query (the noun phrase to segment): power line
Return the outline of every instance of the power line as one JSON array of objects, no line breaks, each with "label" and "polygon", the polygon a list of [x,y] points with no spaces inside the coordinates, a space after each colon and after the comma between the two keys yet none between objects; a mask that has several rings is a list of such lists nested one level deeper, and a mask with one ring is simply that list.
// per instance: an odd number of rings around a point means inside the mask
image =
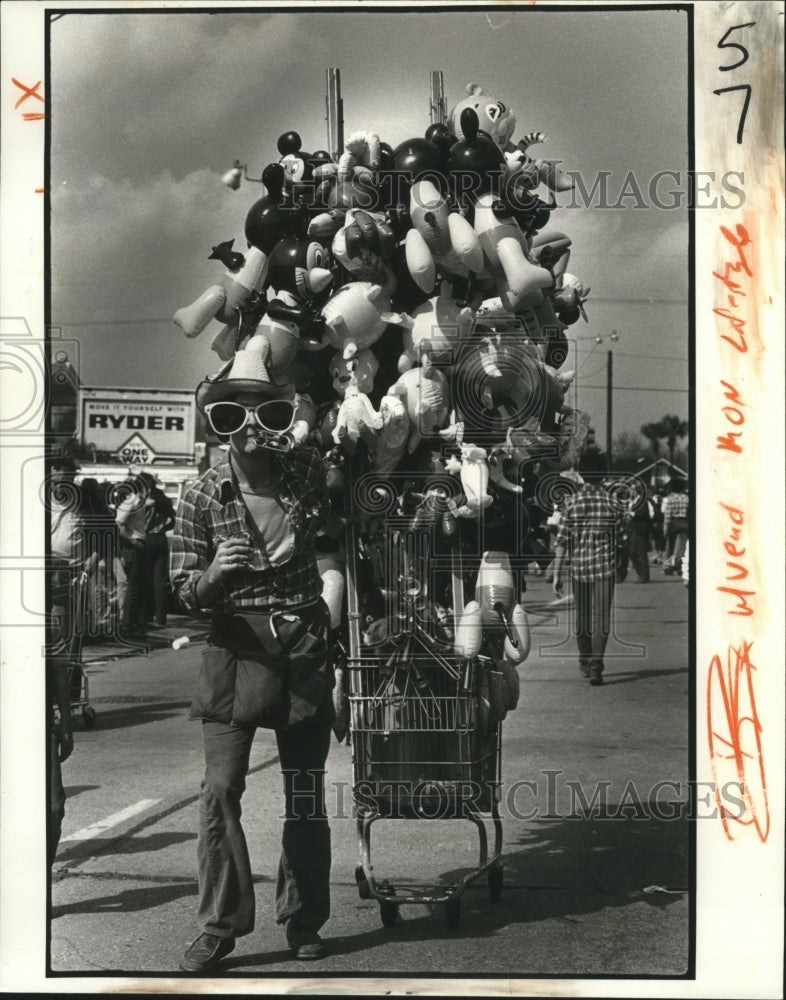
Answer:
[{"label": "power line", "polygon": [[[615,348],[613,352],[615,357],[629,357],[639,359],[654,359],[659,360],[681,362],[687,364],[689,359],[686,357],[667,355],[658,355],[623,352],[619,351]],[[588,359],[590,352],[588,352],[586,356]]]},{"label": "power line", "polygon": [[[658,392],[681,393],[687,393],[692,390],[685,388],[667,388],[646,386],[642,387],[622,386],[613,383],[613,391],[639,391]],[[608,387],[604,385],[588,385],[585,383],[580,383],[580,389],[586,388],[604,390]]]},{"label": "power line", "polygon": [[148,325],[172,322],[172,316],[165,319],[160,318],[155,319],[120,320],[116,319],[95,321],[73,322],[56,322],[51,325],[55,327],[82,327],[140,325]]},{"label": "power line", "polygon": [[687,305],[689,300],[681,299],[643,298],[607,298],[592,296],[587,299],[588,304],[594,303],[645,304],[676,304]]}]

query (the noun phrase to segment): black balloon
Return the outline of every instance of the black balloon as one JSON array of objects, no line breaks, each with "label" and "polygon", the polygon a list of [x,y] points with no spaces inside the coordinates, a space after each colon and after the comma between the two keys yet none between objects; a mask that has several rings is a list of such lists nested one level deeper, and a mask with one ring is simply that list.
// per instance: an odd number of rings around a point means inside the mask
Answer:
[{"label": "black balloon", "polygon": [[252,206],[247,215],[245,225],[245,235],[250,246],[255,246],[268,256],[281,237],[293,230],[295,212],[281,205],[284,175],[283,168],[278,164],[270,164],[264,169],[262,178],[268,192],[266,196],[260,199]]},{"label": "black balloon", "polygon": [[325,150],[318,150],[309,156],[308,161],[313,168],[332,162],[332,159],[329,153]]},{"label": "black balloon", "polygon": [[434,144],[425,139],[417,137],[403,141],[393,152],[391,170],[404,175],[409,180],[413,182],[423,173],[436,171],[439,166],[439,150]]},{"label": "black balloon", "polygon": [[280,136],[277,142],[277,148],[280,155],[283,156],[297,152],[301,149],[302,141],[298,133],[294,131],[290,131]]},{"label": "black balloon", "polygon": [[439,147],[448,149],[458,141],[457,135],[453,134],[447,125],[443,123],[433,123],[427,130],[425,134],[426,139]]},{"label": "black balloon", "polygon": [[463,201],[498,190],[503,181],[505,165],[504,155],[499,147],[486,135],[479,131],[477,114],[472,109],[466,108],[461,115],[461,126],[466,138],[455,143],[448,152],[448,165],[456,194]]}]

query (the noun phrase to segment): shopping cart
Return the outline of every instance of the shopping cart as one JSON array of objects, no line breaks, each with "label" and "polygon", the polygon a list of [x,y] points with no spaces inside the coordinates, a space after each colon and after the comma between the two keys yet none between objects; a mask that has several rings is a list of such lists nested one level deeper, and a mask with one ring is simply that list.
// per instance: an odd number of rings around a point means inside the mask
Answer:
[{"label": "shopping cart", "polygon": [[[348,526],[347,605],[349,629],[348,681],[353,755],[353,788],[360,857],[355,874],[361,898],[379,900],[382,925],[393,926],[401,904],[445,904],[448,927],[456,927],[460,920],[460,897],[468,884],[486,873],[492,902],[500,898],[504,878],[501,864],[502,826],[499,814],[499,792],[501,776],[501,711],[490,682],[492,661],[481,655],[463,662],[454,655],[450,636],[436,628],[426,587],[433,576],[421,571],[431,555],[428,533],[387,532],[387,635],[374,648],[363,642],[361,596],[366,585],[361,566],[363,547],[357,523]],[[428,887],[393,885],[376,877],[371,858],[371,826],[379,820],[465,819],[476,825],[479,841],[478,866],[451,883]],[[448,558],[454,620],[458,618],[465,604],[460,556],[454,552]],[[489,852],[488,822],[493,825],[493,849]]]}]

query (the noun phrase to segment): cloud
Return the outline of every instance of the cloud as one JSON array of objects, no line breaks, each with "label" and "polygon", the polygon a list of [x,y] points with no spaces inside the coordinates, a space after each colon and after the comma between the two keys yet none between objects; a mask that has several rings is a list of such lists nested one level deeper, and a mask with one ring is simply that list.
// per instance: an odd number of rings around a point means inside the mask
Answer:
[{"label": "cloud", "polygon": [[[182,176],[201,164],[218,169],[250,147],[256,148],[264,121],[291,115],[291,110],[276,106],[304,72],[291,57],[297,46],[299,17],[261,14],[217,18],[206,14],[146,14],[119,16],[69,15],[54,25],[52,51],[53,163],[61,178],[73,183],[90,168],[109,177],[143,177],[167,169]],[[291,125],[270,132],[269,143],[274,149],[275,137]],[[315,100],[315,110],[324,118],[324,105]]]},{"label": "cloud", "polygon": [[82,377],[92,384],[115,384],[120,363],[125,384],[192,387],[198,377],[217,366],[215,354],[209,348],[210,335],[207,331],[196,341],[186,341],[170,321],[177,308],[189,304],[224,274],[221,263],[207,260],[213,244],[231,238],[242,252],[246,246],[243,231],[246,212],[257,191],[245,198],[225,188],[215,173],[204,169],[179,180],[164,172],[143,186],[92,174],[80,188],[61,188],[52,198],[52,318],[55,325],[63,324],[66,335],[80,338],[85,370]]}]

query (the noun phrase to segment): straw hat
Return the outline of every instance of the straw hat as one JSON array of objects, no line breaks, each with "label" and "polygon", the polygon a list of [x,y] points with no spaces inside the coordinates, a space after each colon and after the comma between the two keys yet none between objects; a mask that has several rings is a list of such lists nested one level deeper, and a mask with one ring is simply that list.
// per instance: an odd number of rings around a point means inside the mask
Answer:
[{"label": "straw hat", "polygon": [[276,385],[271,382],[267,366],[270,350],[268,338],[262,335],[255,335],[250,338],[245,347],[237,352],[231,362],[215,376],[205,379],[196,389],[196,400],[198,408],[203,412],[206,405],[213,402],[229,399],[241,393],[253,392],[262,394],[269,399],[294,399],[295,389],[294,384]]}]

